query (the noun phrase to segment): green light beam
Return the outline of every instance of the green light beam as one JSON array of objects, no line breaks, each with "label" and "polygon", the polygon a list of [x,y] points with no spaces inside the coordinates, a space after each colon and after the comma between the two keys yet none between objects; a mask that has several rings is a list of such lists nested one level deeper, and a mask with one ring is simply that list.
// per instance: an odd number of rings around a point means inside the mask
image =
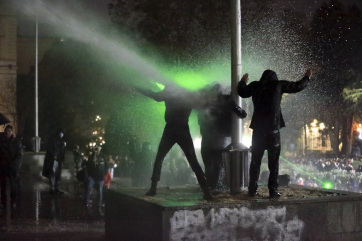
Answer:
[{"label": "green light beam", "polygon": [[327,185],[329,188],[331,184],[329,183],[325,183],[312,175],[308,173],[294,164],[290,162],[281,156],[278,157],[280,158],[295,168],[311,177],[319,182],[325,186],[327,184],[329,184],[329,186]]}]

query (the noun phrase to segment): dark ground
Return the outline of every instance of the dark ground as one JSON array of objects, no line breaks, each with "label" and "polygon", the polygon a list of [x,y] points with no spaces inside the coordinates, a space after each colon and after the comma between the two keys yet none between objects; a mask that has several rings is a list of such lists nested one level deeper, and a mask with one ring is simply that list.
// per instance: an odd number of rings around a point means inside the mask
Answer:
[{"label": "dark ground", "polygon": [[[19,241],[56,241],[60,240],[73,241],[104,241],[105,229],[104,215],[100,215],[97,209],[92,207],[88,208],[83,205],[83,188],[81,184],[73,180],[72,183],[68,182],[65,186],[61,186],[62,190],[66,191],[64,195],[51,195],[48,191],[48,186],[45,180],[39,175],[34,175],[30,176],[22,175],[22,191],[16,209],[7,208],[1,207],[0,214],[0,241],[14,240]],[[113,184],[113,188],[117,188],[117,184]],[[122,184],[122,179],[117,181]],[[95,194],[93,198],[95,201]]]}]

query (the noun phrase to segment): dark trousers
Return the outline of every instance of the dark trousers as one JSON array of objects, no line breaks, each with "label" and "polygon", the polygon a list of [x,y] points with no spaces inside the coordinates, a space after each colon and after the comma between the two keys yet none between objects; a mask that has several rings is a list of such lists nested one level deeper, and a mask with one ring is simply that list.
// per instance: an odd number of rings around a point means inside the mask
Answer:
[{"label": "dark trousers", "polygon": [[194,147],[192,139],[190,133],[188,125],[172,125],[166,124],[159,146],[154,165],[151,181],[156,182],[160,180],[162,165],[164,159],[167,154],[176,142],[180,146],[197,178],[198,182],[202,189],[206,189],[206,180],[204,172],[199,164],[196,156]]},{"label": "dark trousers", "polygon": [[85,203],[88,204],[90,200],[90,196],[93,188],[95,185],[97,192],[97,201],[96,203],[97,207],[101,207],[102,206],[103,198],[103,191],[104,179],[100,180],[97,179],[91,176],[88,176],[85,193]]},{"label": "dark trousers", "polygon": [[221,149],[216,149],[214,148],[205,141],[202,141],[201,146],[201,153],[205,168],[205,173],[208,186],[212,189],[216,189],[219,179],[220,172],[222,168],[222,156],[223,150]]},{"label": "dark trousers", "polygon": [[4,205],[6,205],[7,199],[7,184],[9,181],[10,187],[10,198],[11,204],[17,203],[16,202],[16,201],[18,186],[19,181],[17,180],[16,175],[12,174],[1,174],[0,177],[1,198],[1,203]]},{"label": "dark trousers", "polygon": [[254,130],[252,138],[252,146],[251,150],[252,154],[249,175],[250,173],[249,190],[250,192],[256,191],[257,187],[258,187],[257,182],[259,178],[260,172],[260,168],[263,155],[266,149],[268,153],[268,167],[270,172],[268,182],[268,189],[278,189],[279,158],[281,148],[280,139],[280,134],[279,130],[267,132],[263,131]]},{"label": "dark trousers", "polygon": [[57,189],[58,189],[59,184],[61,176],[62,164],[62,162],[59,162],[54,160],[52,171],[49,177],[50,190],[51,189],[53,191]]}]

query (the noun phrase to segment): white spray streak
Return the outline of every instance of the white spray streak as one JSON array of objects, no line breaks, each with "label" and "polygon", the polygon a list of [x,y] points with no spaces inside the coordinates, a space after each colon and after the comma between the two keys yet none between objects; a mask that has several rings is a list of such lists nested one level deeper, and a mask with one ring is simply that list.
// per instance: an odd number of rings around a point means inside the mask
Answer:
[{"label": "white spray streak", "polygon": [[121,39],[108,36],[106,36],[94,27],[97,24],[91,23],[96,20],[82,20],[80,16],[76,16],[72,11],[58,4],[47,4],[41,0],[35,0],[35,2],[27,1],[18,1],[16,6],[20,11],[29,16],[35,18],[36,15],[47,24],[53,27],[61,34],[72,39],[82,42],[100,51],[110,58],[118,63],[122,66],[136,71],[144,77],[144,80],[156,80],[164,84],[170,81],[158,71],[156,67],[151,64],[146,58],[135,53],[131,48],[121,41]]}]

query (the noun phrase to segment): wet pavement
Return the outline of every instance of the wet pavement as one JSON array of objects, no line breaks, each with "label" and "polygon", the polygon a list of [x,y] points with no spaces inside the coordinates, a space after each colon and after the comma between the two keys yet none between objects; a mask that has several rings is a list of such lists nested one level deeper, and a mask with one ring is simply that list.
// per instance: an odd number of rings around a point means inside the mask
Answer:
[{"label": "wet pavement", "polygon": [[[22,186],[17,205],[15,209],[9,206],[5,208],[1,205],[0,214],[0,241],[14,240],[18,241],[65,240],[70,241],[74,240],[101,241],[105,240],[104,206],[101,214],[96,207],[86,207],[83,203],[83,184],[74,179],[72,173],[74,173],[72,165],[65,165],[62,177],[64,181],[60,184],[60,189],[66,192],[62,195],[53,195],[49,193],[49,187],[45,178],[41,177],[40,172],[41,161],[36,161],[36,166],[24,167],[22,171]],[[96,193],[92,193],[93,200],[96,200]]]}]

